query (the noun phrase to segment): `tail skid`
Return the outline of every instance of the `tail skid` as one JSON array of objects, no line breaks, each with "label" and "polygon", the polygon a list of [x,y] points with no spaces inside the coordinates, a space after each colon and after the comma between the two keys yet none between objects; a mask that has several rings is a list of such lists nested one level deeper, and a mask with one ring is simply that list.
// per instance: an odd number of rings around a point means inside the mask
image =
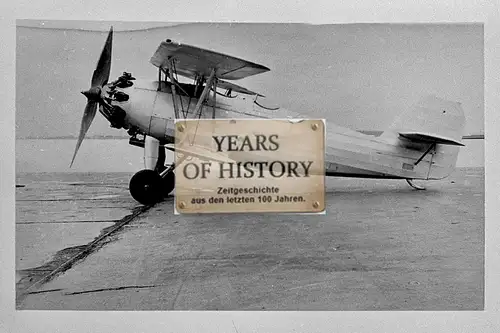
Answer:
[{"label": "tail skid", "polygon": [[407,183],[413,188],[417,190],[425,190],[426,188],[422,186],[419,186],[414,183],[412,179],[406,179]]}]

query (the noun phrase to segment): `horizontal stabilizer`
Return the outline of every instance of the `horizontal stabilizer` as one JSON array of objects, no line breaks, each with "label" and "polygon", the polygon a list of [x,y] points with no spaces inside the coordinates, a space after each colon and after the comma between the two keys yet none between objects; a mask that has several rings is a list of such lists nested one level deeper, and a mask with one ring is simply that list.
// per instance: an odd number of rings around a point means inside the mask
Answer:
[{"label": "horizontal stabilizer", "polygon": [[462,146],[466,146],[462,143],[454,139],[440,135],[433,134],[429,133],[417,132],[399,132],[399,135],[402,137],[412,141],[426,143],[433,143],[447,145]]}]

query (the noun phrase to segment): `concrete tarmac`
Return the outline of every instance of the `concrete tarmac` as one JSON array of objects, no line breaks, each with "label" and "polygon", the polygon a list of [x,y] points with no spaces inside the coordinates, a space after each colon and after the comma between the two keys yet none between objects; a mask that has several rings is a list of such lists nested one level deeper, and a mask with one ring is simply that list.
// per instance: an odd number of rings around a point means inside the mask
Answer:
[{"label": "concrete tarmac", "polygon": [[[427,191],[414,191],[404,181],[327,178],[327,215],[272,215],[254,214],[178,216],[173,214],[173,197],[145,211],[137,213],[140,206],[130,198],[126,187],[130,174],[114,175],[89,175],[79,182],[94,183],[95,187],[71,185],[74,191],[60,196],[67,198],[94,198],[94,201],[75,200],[65,213],[60,206],[39,206],[44,215],[29,215],[22,199],[29,188],[33,199],[53,196],[52,184],[35,180],[24,188],[18,188],[16,241],[17,267],[23,277],[18,283],[18,309],[65,310],[482,310],[484,306],[484,168],[460,168],[450,177],[441,181],[426,182]],[[98,228],[117,225],[121,222],[122,226],[87,251],[81,259],[38,286],[29,285],[30,270],[25,268],[39,265],[59,247],[81,245],[100,234]],[[88,227],[73,227],[78,223],[62,224],[72,230],[65,233],[44,223],[19,225],[19,221],[59,219],[60,214],[78,219],[96,221],[77,224]],[[119,218],[136,210],[136,215],[124,222]],[[51,235],[53,241],[41,241],[37,234]]]},{"label": "concrete tarmac", "polygon": [[24,173],[16,175],[16,282],[17,296],[23,298],[23,292],[30,290],[35,283],[82,251],[97,237],[113,227],[140,207],[127,193],[129,174],[102,174],[80,173],[76,174],[60,173],[47,173],[31,174]]}]

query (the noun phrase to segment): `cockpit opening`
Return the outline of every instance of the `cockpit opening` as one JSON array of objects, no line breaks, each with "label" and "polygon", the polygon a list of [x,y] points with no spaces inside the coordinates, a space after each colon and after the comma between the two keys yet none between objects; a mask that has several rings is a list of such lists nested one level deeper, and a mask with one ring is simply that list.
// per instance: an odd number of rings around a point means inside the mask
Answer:
[{"label": "cockpit opening", "polygon": [[205,78],[201,77],[196,78],[193,83],[186,83],[180,82],[176,79],[172,83],[169,77],[168,71],[164,69],[160,69],[159,73],[158,88],[156,90],[172,94],[172,86],[175,85],[175,91],[177,95],[186,96],[192,98],[200,98],[202,94],[205,87]]}]

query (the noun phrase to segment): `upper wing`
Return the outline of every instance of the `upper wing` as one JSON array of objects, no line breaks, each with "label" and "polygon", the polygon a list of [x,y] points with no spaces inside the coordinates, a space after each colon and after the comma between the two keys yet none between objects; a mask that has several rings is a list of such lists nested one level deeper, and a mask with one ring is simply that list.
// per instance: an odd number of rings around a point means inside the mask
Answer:
[{"label": "upper wing", "polygon": [[193,78],[197,75],[202,76],[209,77],[212,69],[216,68],[216,77],[221,79],[236,80],[271,70],[264,66],[238,58],[213,51],[171,41],[172,40],[168,39],[166,41],[162,41],[150,61],[154,66],[166,69],[168,58],[172,57],[176,60],[175,64],[175,68],[178,74],[186,77]]}]

